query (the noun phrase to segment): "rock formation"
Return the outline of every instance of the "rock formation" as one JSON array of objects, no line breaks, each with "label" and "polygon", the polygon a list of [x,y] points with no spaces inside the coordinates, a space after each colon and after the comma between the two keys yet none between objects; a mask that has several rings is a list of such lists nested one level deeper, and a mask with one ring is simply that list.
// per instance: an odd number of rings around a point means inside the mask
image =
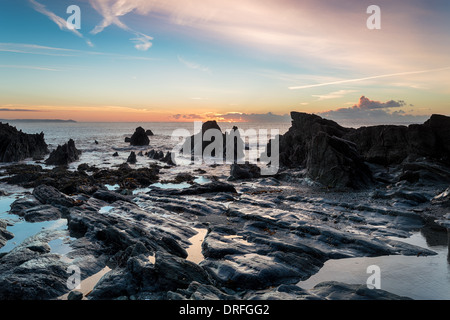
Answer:
[{"label": "rock formation", "polygon": [[387,167],[394,166],[401,171],[401,175],[397,177],[397,181],[406,180],[410,182],[416,182],[421,179],[436,180],[449,179],[450,151],[450,117],[439,115],[433,115],[428,121],[421,125],[400,126],[392,125],[365,127],[357,129],[345,128],[333,121],[322,118],[318,116],[304,113],[292,112],[292,126],[286,134],[280,137],[280,165],[289,168],[304,168],[308,177],[329,187],[344,187],[361,188],[371,184],[374,172],[370,171],[368,165],[372,164]]},{"label": "rock formation", "polygon": [[81,155],[81,151],[76,148],[74,142],[71,138],[67,143],[62,146],[58,146],[57,149],[52,152],[49,157],[45,162],[48,165],[67,165],[72,162],[79,160],[79,156]]},{"label": "rock formation", "polygon": [[[222,130],[216,121],[210,121],[203,123],[201,132],[188,138],[187,138],[183,146],[183,150],[190,152],[194,156],[207,156],[217,157],[221,155],[217,153],[222,152],[223,159],[231,160],[235,162],[239,159],[244,158],[244,143],[240,135],[239,130],[236,126],[229,132],[223,133]],[[216,141],[216,139],[221,139],[221,141]]]},{"label": "rock formation", "polygon": [[7,124],[0,123],[0,162],[15,162],[30,158],[40,158],[49,152],[48,147],[44,139],[44,133],[36,134],[26,134]]},{"label": "rock formation", "polygon": [[138,127],[135,131],[135,132],[129,140],[125,139],[125,142],[129,142],[131,146],[145,146],[149,145],[150,141],[146,132],[142,127]]}]

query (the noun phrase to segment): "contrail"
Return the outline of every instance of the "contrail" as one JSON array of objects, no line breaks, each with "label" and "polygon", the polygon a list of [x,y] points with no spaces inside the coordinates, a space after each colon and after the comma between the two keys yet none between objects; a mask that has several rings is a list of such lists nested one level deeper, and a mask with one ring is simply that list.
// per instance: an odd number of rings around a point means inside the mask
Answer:
[{"label": "contrail", "polygon": [[332,85],[349,83],[375,79],[391,77],[407,75],[416,74],[427,73],[437,71],[447,70],[450,69],[450,67],[445,67],[443,68],[433,69],[417,71],[398,73],[381,75],[362,78],[354,79],[343,80],[325,83],[315,84],[312,85],[298,86],[289,87],[290,90],[295,90],[319,87]]}]

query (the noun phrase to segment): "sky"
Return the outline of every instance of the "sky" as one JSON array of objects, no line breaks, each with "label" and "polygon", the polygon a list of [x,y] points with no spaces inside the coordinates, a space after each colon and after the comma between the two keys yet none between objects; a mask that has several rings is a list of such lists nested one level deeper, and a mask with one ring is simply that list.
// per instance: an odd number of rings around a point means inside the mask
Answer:
[{"label": "sky", "polygon": [[[446,0],[401,0],[345,0],[335,1],[313,0],[79,0],[0,0],[0,119],[72,119],[78,121],[198,121],[213,120],[236,122],[266,122],[289,121],[291,111],[313,113],[338,121],[411,122],[426,120],[432,113],[450,115],[450,2]],[[377,5],[381,12],[367,11],[370,5]],[[367,27],[375,20],[379,25],[379,30]],[[79,14],[67,8],[74,5],[79,8]]]}]

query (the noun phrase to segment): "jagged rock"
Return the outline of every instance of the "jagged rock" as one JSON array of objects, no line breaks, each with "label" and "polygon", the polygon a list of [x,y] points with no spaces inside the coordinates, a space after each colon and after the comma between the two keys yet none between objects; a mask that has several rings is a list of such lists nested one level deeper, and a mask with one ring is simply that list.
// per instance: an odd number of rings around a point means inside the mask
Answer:
[{"label": "jagged rock", "polygon": [[79,291],[71,291],[69,294],[67,299],[70,301],[75,301],[84,299],[83,298],[83,293]]},{"label": "jagged rock", "polygon": [[45,204],[54,205],[52,206],[70,207],[74,206],[74,200],[69,197],[51,186],[44,185],[40,185],[33,190],[33,195],[40,203]]},{"label": "jagged rock", "polygon": [[0,123],[0,162],[17,162],[29,158],[41,158],[49,152],[48,147],[44,139],[44,133],[36,134],[26,134],[7,124]]},{"label": "jagged rock", "polygon": [[292,112],[292,126],[286,134],[280,137],[280,163],[283,167],[306,169],[307,176],[329,187],[349,186],[355,188],[371,185],[374,175],[378,181],[388,183],[393,181],[392,176],[387,179],[379,172],[372,172],[366,163],[385,166],[401,166],[403,173],[395,178],[399,181],[407,181],[411,183],[427,181],[444,181],[447,177],[446,168],[439,168],[439,164],[444,165],[450,165],[450,141],[449,137],[450,117],[439,115],[433,115],[428,121],[421,125],[399,126],[391,125],[364,127],[357,129],[345,128],[334,122],[311,114]]},{"label": "jagged rock", "polygon": [[14,238],[14,235],[6,229],[7,227],[7,222],[3,220],[0,220],[0,248],[4,246],[8,240]]},{"label": "jagged rock", "polygon": [[248,179],[260,178],[261,176],[261,169],[256,165],[255,164],[251,164],[247,162],[247,163],[243,164],[239,164],[235,163],[231,165],[229,181]]},{"label": "jagged rock", "polygon": [[438,195],[432,199],[432,203],[436,205],[440,205],[446,207],[450,207],[450,188],[447,188],[446,190]]},{"label": "jagged rock", "polygon": [[[222,155],[224,159],[231,160],[234,162],[244,157],[244,150],[245,146],[243,141],[240,136],[239,129],[235,126],[230,132],[223,133],[216,121],[208,121],[202,124],[201,132],[186,139],[183,148],[185,153],[190,151],[193,156],[208,156],[216,157],[220,155],[215,152],[220,151],[211,146],[217,146],[217,148],[221,148]],[[205,149],[208,148],[207,153],[205,155]],[[215,139],[221,139],[221,141],[215,141]]]},{"label": "jagged rock", "polygon": [[129,141],[132,146],[144,146],[149,145],[150,141],[147,135],[145,130],[141,127],[138,127],[135,131],[135,132],[132,136]]},{"label": "jagged rock", "polygon": [[156,188],[149,192],[149,194],[156,194],[176,196],[187,195],[195,195],[212,193],[216,194],[217,193],[237,193],[236,189],[230,184],[225,183],[217,181],[211,183],[200,185],[194,185],[188,188],[179,190],[180,189],[164,189],[164,190]]},{"label": "jagged rock", "polygon": [[57,208],[51,205],[41,205],[26,210],[23,212],[23,216],[26,221],[34,223],[35,222],[51,221],[60,219],[61,217],[61,211]]},{"label": "jagged rock", "polygon": [[319,132],[312,140],[308,155],[306,162],[307,176],[314,180],[319,182],[325,186],[338,187],[351,187],[357,189],[370,185],[372,181],[372,175],[369,169],[364,163],[363,159],[358,153],[354,144],[338,137],[329,135],[324,132]]},{"label": "jagged rock", "polygon": [[136,155],[134,151],[132,151],[129,156],[127,160],[127,163],[134,164],[138,163],[137,162],[137,158]]},{"label": "jagged rock", "polygon": [[49,157],[45,162],[48,165],[63,165],[61,166],[67,165],[72,162],[79,160],[79,156],[81,155],[81,151],[76,149],[74,141],[71,138],[67,143],[62,146],[58,146],[57,149],[52,152]]},{"label": "jagged rock", "polygon": [[354,144],[349,141],[340,138],[353,130],[342,127],[333,121],[324,119],[316,115],[312,115],[304,113],[292,112],[291,116],[293,120],[291,128],[284,136],[280,137],[280,164],[290,168],[295,168],[302,167],[306,168],[307,175],[314,180],[319,182],[328,187],[348,187],[359,188],[367,186],[371,183],[372,175],[368,167],[364,164],[364,160],[358,153]]}]

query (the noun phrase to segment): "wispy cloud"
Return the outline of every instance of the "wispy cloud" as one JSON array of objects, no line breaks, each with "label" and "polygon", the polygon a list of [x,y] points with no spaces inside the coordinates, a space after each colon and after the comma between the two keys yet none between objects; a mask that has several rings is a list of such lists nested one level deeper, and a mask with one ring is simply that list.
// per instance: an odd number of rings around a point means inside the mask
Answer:
[{"label": "wispy cloud", "polygon": [[364,81],[384,78],[395,77],[409,75],[428,73],[442,71],[450,69],[450,67],[445,67],[441,68],[438,68],[425,70],[406,72],[387,74],[367,77],[352,79],[342,80],[330,82],[315,84],[299,86],[294,86],[288,88],[291,90],[296,90],[313,88],[326,86],[344,84]]},{"label": "wispy cloud", "polygon": [[199,64],[195,62],[189,61],[184,58],[180,56],[178,56],[178,61],[180,62],[188,68],[190,69],[197,70],[209,73],[211,73],[211,72],[210,68],[207,67]]},{"label": "wispy cloud", "polygon": [[57,72],[58,71],[63,71],[60,69],[53,68],[47,67],[35,66],[17,65],[0,65],[0,68],[4,68],[21,69],[35,70],[44,71],[53,71]]},{"label": "wispy cloud", "polygon": [[145,3],[145,1],[128,1],[120,0],[122,1],[110,0],[89,0],[91,6],[104,18],[90,33],[94,35],[101,33],[106,28],[112,25],[114,25],[126,31],[134,34],[134,38],[129,39],[134,43],[137,50],[146,51],[152,46],[153,37],[150,36],[131,28],[120,20],[120,17],[127,15],[137,9],[141,3]]},{"label": "wispy cloud", "polygon": [[44,112],[40,110],[26,109],[22,109],[6,108],[0,108],[0,112]]},{"label": "wispy cloud", "polygon": [[313,95],[313,97],[319,98],[318,101],[320,101],[332,99],[341,98],[351,93],[358,92],[355,90],[340,90],[335,92],[334,92],[323,95]]},{"label": "wispy cloud", "polygon": [[262,114],[254,113],[248,114],[250,113],[233,112],[229,112],[224,114],[212,114],[206,115],[210,118],[213,118],[221,121],[244,122],[273,123],[288,122],[292,120],[289,114],[281,115],[275,114],[271,112],[266,113]]},{"label": "wispy cloud", "polygon": [[120,54],[103,52],[95,51],[79,50],[63,48],[45,46],[33,44],[15,43],[0,43],[0,52],[8,52],[25,54],[42,55],[48,56],[69,57],[83,56],[87,55],[96,56],[105,56],[112,57],[116,59],[137,60],[153,61],[155,59],[147,57],[142,57],[130,55],[124,55]]},{"label": "wispy cloud", "polygon": [[93,43],[88,39],[85,38],[78,30],[70,28],[67,27],[67,21],[64,19],[60,17],[46,8],[46,6],[34,0],[29,0],[35,10],[46,16],[51,20],[62,30],[68,31],[83,39],[85,39],[86,43],[91,47],[93,47]]}]

